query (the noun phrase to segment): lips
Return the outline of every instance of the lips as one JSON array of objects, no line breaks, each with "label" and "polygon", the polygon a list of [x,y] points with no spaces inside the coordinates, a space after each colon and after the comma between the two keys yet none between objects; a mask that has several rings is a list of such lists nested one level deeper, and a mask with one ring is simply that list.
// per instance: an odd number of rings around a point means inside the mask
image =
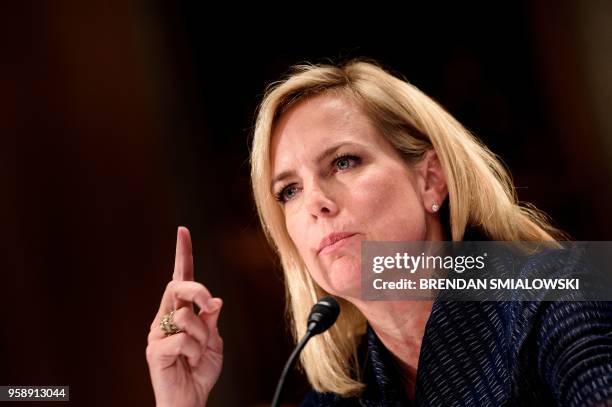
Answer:
[{"label": "lips", "polygon": [[328,247],[333,245],[342,240],[357,234],[352,232],[340,232],[338,233],[332,233],[328,235],[321,241],[318,249],[317,254],[319,254]]}]

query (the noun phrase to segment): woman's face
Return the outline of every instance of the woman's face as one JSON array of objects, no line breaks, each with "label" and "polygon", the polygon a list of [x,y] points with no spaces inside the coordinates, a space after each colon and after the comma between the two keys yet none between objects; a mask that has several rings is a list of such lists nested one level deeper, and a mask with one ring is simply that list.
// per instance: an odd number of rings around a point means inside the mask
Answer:
[{"label": "woman's face", "polygon": [[[438,240],[442,238],[438,218],[431,211],[432,202],[441,203],[446,188],[439,185],[443,175],[424,168],[433,161],[437,164],[436,154],[429,154],[418,165],[408,166],[399,154],[374,127],[354,103],[345,98],[329,94],[323,94],[301,101],[282,115],[275,127],[271,143],[272,177],[272,192],[281,200],[288,232],[314,280],[329,293],[343,297],[360,297],[360,242],[364,240],[387,241]],[[441,177],[433,182],[427,180],[432,174]]]}]

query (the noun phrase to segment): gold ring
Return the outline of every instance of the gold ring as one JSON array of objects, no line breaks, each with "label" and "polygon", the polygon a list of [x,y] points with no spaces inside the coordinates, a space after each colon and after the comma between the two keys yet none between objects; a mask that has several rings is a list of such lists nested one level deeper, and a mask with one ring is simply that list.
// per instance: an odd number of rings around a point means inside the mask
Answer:
[{"label": "gold ring", "polygon": [[183,331],[177,327],[174,323],[173,319],[175,311],[175,309],[169,313],[162,316],[160,324],[161,329],[165,334],[167,336],[174,335]]}]

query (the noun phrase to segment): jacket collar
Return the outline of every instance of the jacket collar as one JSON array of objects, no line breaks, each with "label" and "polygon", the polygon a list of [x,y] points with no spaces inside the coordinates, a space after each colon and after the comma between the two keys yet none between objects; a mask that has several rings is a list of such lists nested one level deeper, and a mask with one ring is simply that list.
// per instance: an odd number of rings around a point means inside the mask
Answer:
[{"label": "jacket collar", "polygon": [[364,375],[363,380],[367,386],[360,398],[362,406],[392,407],[409,405],[406,395],[402,390],[405,386],[401,379],[402,375],[397,362],[391,353],[383,344],[369,324],[361,344],[362,348],[361,361],[363,368]]}]

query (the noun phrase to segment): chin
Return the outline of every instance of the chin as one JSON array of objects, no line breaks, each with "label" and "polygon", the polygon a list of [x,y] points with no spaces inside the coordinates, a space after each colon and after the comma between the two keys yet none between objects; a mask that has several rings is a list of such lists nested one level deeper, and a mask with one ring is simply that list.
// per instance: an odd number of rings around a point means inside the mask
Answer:
[{"label": "chin", "polygon": [[327,291],[331,294],[343,297],[347,296],[354,297],[360,297],[361,291],[361,277],[360,262],[353,258],[347,257],[343,257],[333,261],[326,273],[326,282],[329,287]]}]

